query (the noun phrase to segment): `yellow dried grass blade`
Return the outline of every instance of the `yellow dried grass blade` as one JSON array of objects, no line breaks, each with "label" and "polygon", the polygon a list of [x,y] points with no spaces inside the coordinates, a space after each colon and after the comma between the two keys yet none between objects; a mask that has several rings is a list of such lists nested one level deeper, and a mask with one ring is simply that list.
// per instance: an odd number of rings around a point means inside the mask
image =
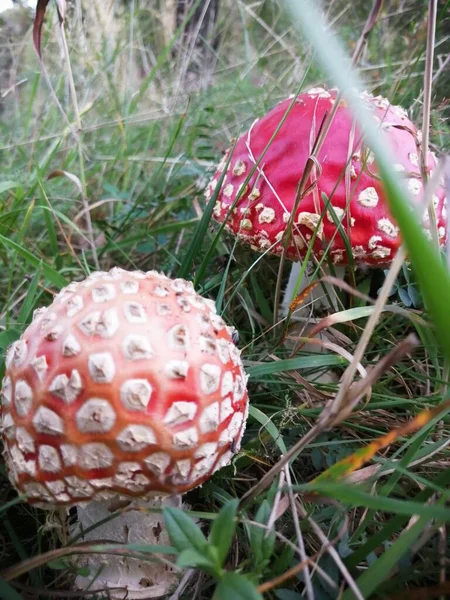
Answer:
[{"label": "yellow dried grass blade", "polygon": [[362,467],[373,458],[376,453],[390,445],[400,437],[406,436],[423,427],[427,424],[435,417],[450,407],[450,400],[449,400],[431,409],[424,410],[411,420],[392,430],[372,442],[368,445],[358,450],[353,454],[338,462],[314,479],[313,482],[334,481],[341,479]]}]

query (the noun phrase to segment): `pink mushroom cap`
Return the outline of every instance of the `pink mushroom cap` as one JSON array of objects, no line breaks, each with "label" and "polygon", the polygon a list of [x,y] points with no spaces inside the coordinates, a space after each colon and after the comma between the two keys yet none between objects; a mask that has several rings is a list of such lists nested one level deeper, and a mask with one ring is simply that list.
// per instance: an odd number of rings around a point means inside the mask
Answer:
[{"label": "pink mushroom cap", "polygon": [[49,307],[38,309],[30,325],[8,351],[1,395],[0,421],[4,445],[4,456],[10,479],[18,491],[28,495],[28,501],[45,507],[78,504],[92,500],[105,500],[119,495],[135,497],[183,493],[202,483],[229,461],[239,449],[248,411],[247,381],[238,350],[232,340],[232,330],[216,312],[215,303],[198,295],[190,282],[180,279],[173,280],[156,272],[130,272],[116,268],[108,272],[95,272],[82,282],[72,283],[60,292]]},{"label": "pink mushroom cap", "polygon": [[[318,156],[318,164],[313,169],[295,215],[287,257],[293,260],[303,259],[316,230],[313,251],[316,257],[322,256],[327,248],[334,264],[345,265],[349,263],[345,242],[336,225],[336,218],[340,221],[352,248],[353,261],[372,266],[390,264],[401,243],[399,229],[389,211],[383,186],[373,154],[365,144],[363,136],[345,101],[341,100]],[[336,100],[337,89],[313,88],[298,96],[286,119],[227,219],[228,213],[249,174],[285,115],[292,98],[282,101],[261,118],[256,120],[249,129],[237,142],[213,211],[214,218],[222,223],[227,217],[226,228],[253,249],[280,255],[283,249],[282,240],[295,203],[297,188],[321,125]],[[364,92],[360,97],[371,112],[395,159],[394,169],[400,173],[412,204],[420,203],[423,196],[420,157],[421,133],[409,119],[404,109],[390,104],[387,99]],[[447,201],[442,183],[435,191],[433,199],[440,245],[444,245],[447,239]],[[223,158],[206,190],[206,199],[210,199],[229,158],[230,149]],[[433,152],[426,152],[427,174],[431,174],[437,162]],[[327,197],[336,215],[325,210]],[[428,217],[424,217],[424,228],[429,228]]]}]

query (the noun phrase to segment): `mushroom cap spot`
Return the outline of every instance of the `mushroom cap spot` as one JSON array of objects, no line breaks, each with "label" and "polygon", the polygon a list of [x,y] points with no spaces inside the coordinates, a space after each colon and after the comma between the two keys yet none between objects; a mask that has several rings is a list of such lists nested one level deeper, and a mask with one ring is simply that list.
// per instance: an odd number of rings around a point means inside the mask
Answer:
[{"label": "mushroom cap spot", "polygon": [[28,349],[26,341],[22,340],[18,340],[9,347],[7,351],[5,360],[5,364],[8,369],[12,362],[13,365],[17,367],[21,366],[24,362],[27,356]]},{"label": "mushroom cap spot", "polygon": [[222,381],[221,388],[221,395],[224,399],[227,395],[233,392],[234,385],[232,372],[228,371],[224,374]]},{"label": "mushroom cap spot", "polygon": [[90,497],[93,495],[94,491],[93,487],[85,480],[77,476],[66,476],[65,480],[71,489],[69,491],[72,496],[77,497]]},{"label": "mushroom cap spot", "polygon": [[39,380],[42,381],[44,378],[48,368],[47,360],[45,355],[40,355],[42,356],[35,357],[31,363],[31,365],[35,372]]},{"label": "mushroom cap spot", "polygon": [[110,467],[112,465],[114,458],[113,454],[106,444],[97,442],[85,444],[80,448],[78,462],[79,467],[84,470],[101,469]]},{"label": "mushroom cap spot", "polygon": [[270,224],[271,223],[275,220],[276,216],[275,210],[274,209],[269,207],[265,207],[259,214],[258,216],[258,220],[260,224],[266,223]]},{"label": "mushroom cap spot", "polygon": [[66,374],[59,374],[53,379],[48,389],[53,395],[60,398],[67,404],[69,404],[76,400],[83,388],[83,386],[79,372],[75,369],[73,369],[69,378]]},{"label": "mushroom cap spot", "polygon": [[93,488],[99,489],[106,488],[106,489],[114,487],[114,479],[111,477],[105,477],[103,478],[98,478],[92,479],[91,478],[90,483]]},{"label": "mushroom cap spot", "polygon": [[101,312],[99,311],[95,311],[87,314],[78,324],[79,329],[86,335],[91,336],[95,335],[97,324],[100,318]]},{"label": "mushroom cap spot", "polygon": [[91,378],[98,383],[110,383],[114,378],[116,371],[114,360],[111,353],[107,352],[91,354],[88,359],[88,368]]},{"label": "mushroom cap spot", "polygon": [[191,305],[186,298],[180,296],[179,298],[178,296],[176,301],[178,305],[183,312],[190,312],[191,310]]},{"label": "mushroom cap spot", "polygon": [[62,345],[62,352],[63,356],[70,357],[75,356],[79,354],[81,350],[81,346],[76,338],[73,334],[69,334],[64,341]]},{"label": "mushroom cap spot", "polygon": [[198,442],[198,433],[196,427],[190,427],[190,428],[180,431],[174,434],[173,439],[173,445],[177,448],[182,449],[191,448],[195,446]]},{"label": "mushroom cap spot", "polygon": [[412,165],[418,167],[419,165],[419,158],[417,153],[416,152],[412,152],[408,154],[408,156],[409,160]]},{"label": "mushroom cap spot", "polygon": [[235,413],[232,418],[228,426],[221,433],[219,438],[219,442],[224,443],[231,443],[237,435],[242,425],[244,417],[243,413]]},{"label": "mushroom cap spot", "polygon": [[171,349],[188,350],[190,346],[190,342],[189,331],[186,325],[182,324],[178,324],[171,328],[168,333],[169,341],[169,346]]},{"label": "mushroom cap spot", "polygon": [[122,351],[126,359],[134,361],[150,358],[154,355],[149,340],[145,336],[136,334],[129,334],[124,339],[122,345]]},{"label": "mushroom cap spot", "polygon": [[169,408],[163,420],[164,423],[171,426],[177,426],[192,420],[195,416],[197,411],[197,405],[195,402],[185,401],[175,401]]},{"label": "mushroom cap spot", "polygon": [[114,336],[118,329],[120,324],[117,312],[114,308],[110,308],[105,310],[101,313],[95,329],[95,334],[103,338],[110,338]]},{"label": "mushroom cap spot", "polygon": [[407,186],[409,191],[412,195],[419,195],[422,190],[422,183],[419,179],[412,178],[408,180]]},{"label": "mushroom cap spot", "polygon": [[60,471],[62,467],[60,458],[57,449],[49,445],[44,444],[39,446],[38,455],[38,460],[39,468],[44,471],[48,472],[55,473]]},{"label": "mushroom cap spot", "polygon": [[211,456],[215,454],[217,450],[218,444],[215,442],[209,442],[204,444],[203,444],[195,451],[194,456],[196,458],[206,458]]},{"label": "mushroom cap spot", "polygon": [[120,396],[122,404],[129,410],[142,411],[146,409],[150,401],[151,395],[153,390],[151,385],[146,379],[131,379],[124,382],[121,387]]},{"label": "mushroom cap spot", "polygon": [[209,433],[217,430],[220,422],[219,417],[219,402],[214,402],[214,403],[204,408],[199,420],[199,424],[200,430],[202,434]]},{"label": "mushroom cap spot", "polygon": [[261,193],[259,189],[255,187],[254,187],[250,193],[248,197],[248,200],[251,202],[257,199],[261,196]]},{"label": "mushroom cap spot", "polygon": [[45,482],[45,484],[49,491],[54,495],[58,495],[63,493],[66,492],[66,486],[63,480],[57,480],[55,481],[51,481]]},{"label": "mushroom cap spot", "polygon": [[[345,216],[345,210],[339,207],[335,206],[334,205],[333,210],[334,212],[338,221],[342,221]],[[331,211],[329,209],[327,212],[327,219],[332,223],[334,223],[333,215]]]},{"label": "mushroom cap spot", "polygon": [[109,301],[115,298],[116,292],[114,284],[103,283],[95,286],[92,289],[92,300],[96,303],[101,303]]},{"label": "mushroom cap spot", "polygon": [[192,470],[192,474],[191,479],[195,480],[205,476],[212,471],[213,466],[217,459],[218,454],[211,454],[196,462]]},{"label": "mushroom cap spot", "polygon": [[217,463],[214,468],[214,472],[215,472],[226,466],[230,464],[233,454],[233,452],[229,451],[227,451],[222,455]]},{"label": "mushroom cap spot", "polygon": [[219,365],[206,363],[200,367],[200,386],[203,393],[207,395],[211,394],[215,392],[219,389],[221,374],[221,369]]},{"label": "mushroom cap spot", "polygon": [[2,404],[4,406],[9,406],[11,402],[12,396],[12,391],[11,380],[9,376],[6,376],[3,380],[2,385],[1,392],[0,392]]},{"label": "mushroom cap spot", "polygon": [[79,295],[75,295],[70,298],[70,299],[66,304],[66,313],[68,317],[72,317],[73,316],[82,310],[84,306],[84,302],[82,297]]},{"label": "mushroom cap spot", "polygon": [[189,368],[189,364],[187,361],[179,360],[170,360],[166,365],[165,370],[166,376],[170,379],[185,379],[187,376]]},{"label": "mushroom cap spot", "polygon": [[390,256],[391,254],[391,249],[386,247],[380,246],[378,246],[372,251],[371,256],[374,258],[380,259],[384,259]]},{"label": "mushroom cap spot", "polygon": [[224,187],[223,192],[224,196],[228,197],[226,198],[231,198],[232,195],[234,190],[234,186],[232,184],[228,184]]},{"label": "mushroom cap spot", "polygon": [[382,241],[382,237],[378,235],[372,235],[368,242],[368,248],[371,250],[375,249],[378,243]]},{"label": "mushroom cap spot", "polygon": [[388,236],[394,238],[398,236],[399,231],[399,227],[395,225],[387,218],[383,218],[378,221],[377,225],[379,230],[383,232]]},{"label": "mushroom cap spot", "polygon": [[172,314],[172,309],[170,305],[166,303],[161,303],[156,305],[156,311],[158,315],[164,317],[173,315]]},{"label": "mushroom cap spot", "polygon": [[17,412],[19,416],[23,417],[27,415],[31,407],[33,399],[32,389],[25,380],[18,380],[15,385],[15,392],[14,403],[16,407]]},{"label": "mushroom cap spot", "polygon": [[3,413],[1,417],[0,426],[0,430],[4,435],[8,439],[13,439],[16,434],[16,425],[12,415],[9,411],[8,413]]},{"label": "mushroom cap spot", "polygon": [[176,461],[176,468],[178,472],[178,473],[183,479],[187,479],[190,471],[191,469],[191,461],[188,459],[182,459],[184,460],[180,460]]},{"label": "mushroom cap spot", "polygon": [[150,470],[158,476],[163,475],[169,465],[171,461],[170,457],[167,453],[163,452],[155,452],[144,459],[144,462],[148,469]]},{"label": "mushroom cap spot", "polygon": [[107,400],[99,398],[92,398],[82,404],[76,414],[76,421],[78,430],[82,433],[105,433],[111,430],[115,423],[116,417],[115,411]]},{"label": "mushroom cap spot", "polygon": [[243,175],[246,171],[246,164],[240,159],[238,160],[237,160],[233,168],[233,175],[239,176]]},{"label": "mushroom cap spot", "polygon": [[40,406],[37,410],[32,420],[33,425],[37,432],[50,435],[60,435],[64,433],[64,423],[62,418],[56,413],[50,409],[44,406]]},{"label": "mushroom cap spot", "polygon": [[229,351],[231,358],[232,361],[235,366],[239,364],[240,362],[240,353],[239,349],[232,343],[230,341],[228,344]]},{"label": "mushroom cap spot", "polygon": [[145,309],[143,305],[137,302],[126,302],[124,305],[124,315],[128,322],[133,323],[145,323],[147,320]]},{"label": "mushroom cap spot", "polygon": [[26,495],[31,498],[44,498],[48,496],[48,492],[42,484],[37,482],[28,482],[23,485]]},{"label": "mushroom cap spot", "polygon": [[242,400],[245,394],[246,390],[246,386],[243,378],[241,375],[237,375],[235,379],[234,388],[234,396],[235,400],[240,401]]},{"label": "mushroom cap spot", "polygon": [[213,336],[209,335],[201,335],[199,338],[200,348],[202,352],[213,355],[216,353],[216,347],[217,347],[215,338]]},{"label": "mushroom cap spot", "polygon": [[216,343],[217,351],[218,356],[220,361],[224,364],[227,364],[230,359],[229,351],[228,347],[228,343],[227,339],[219,338]]},{"label": "mushroom cap spot", "polygon": [[379,197],[377,192],[374,187],[369,187],[359,193],[358,198],[358,202],[363,206],[367,208],[373,208],[377,206],[379,201]]},{"label": "mushroom cap spot", "polygon": [[156,444],[157,441],[154,432],[150,427],[136,424],[132,424],[124,428],[117,437],[117,444],[122,450],[130,452],[137,452],[143,449],[150,444]]},{"label": "mushroom cap spot", "polygon": [[65,466],[73,466],[77,464],[78,460],[78,451],[77,447],[71,444],[61,444],[60,449],[63,461]]},{"label": "mushroom cap spot", "polygon": [[121,290],[124,294],[134,294],[138,293],[139,289],[139,282],[134,280],[126,280],[121,282],[120,281],[119,286]]},{"label": "mushroom cap spot", "polygon": [[160,284],[154,286],[153,290],[153,294],[158,297],[162,297],[160,298],[166,297],[170,294],[169,293],[168,289],[164,286]]},{"label": "mushroom cap spot", "polygon": [[28,432],[25,428],[21,427],[17,427],[16,436],[17,444],[20,450],[24,453],[35,453],[35,444],[34,439]]},{"label": "mushroom cap spot", "polygon": [[304,211],[298,214],[297,222],[299,225],[303,225],[309,229],[313,232],[317,230],[317,237],[322,240],[323,234],[323,223],[321,220],[321,215],[319,214]]},{"label": "mushroom cap spot", "polygon": [[234,410],[232,404],[232,400],[229,396],[223,400],[221,404],[220,419],[221,422],[225,421],[230,415],[234,413]]}]

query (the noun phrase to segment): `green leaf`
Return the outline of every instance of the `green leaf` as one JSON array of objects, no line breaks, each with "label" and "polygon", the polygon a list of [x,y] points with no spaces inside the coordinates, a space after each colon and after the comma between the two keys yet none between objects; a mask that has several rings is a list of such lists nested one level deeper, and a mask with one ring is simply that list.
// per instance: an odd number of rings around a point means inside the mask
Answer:
[{"label": "green leaf", "polygon": [[18,316],[18,323],[22,324],[26,323],[28,318],[32,311],[36,298],[36,293],[41,275],[41,269],[37,269],[35,274],[29,285],[27,293],[25,298],[22,304],[20,312]]},{"label": "green leaf", "polygon": [[43,262],[27,250],[15,242],[0,234],[0,242],[14,250],[32,266],[37,269],[41,268],[44,275],[47,279],[49,281],[59,289],[60,289],[68,285],[68,281],[59,273],[50,266]]},{"label": "green leaf", "polygon": [[276,443],[282,454],[286,454],[287,449],[281,434],[276,426],[271,419],[260,410],[254,406],[249,406],[249,414],[263,426],[268,432]]},{"label": "green leaf", "polygon": [[423,505],[417,502],[407,500],[403,500],[382,496],[377,496],[366,492],[358,486],[345,484],[331,484],[319,482],[313,482],[310,484],[291,486],[298,491],[313,491],[331,497],[344,503],[350,506],[362,506],[388,512],[406,515],[415,515],[439,519],[450,523],[450,509],[442,506],[430,505]]},{"label": "green leaf", "polygon": [[210,559],[210,557],[203,553],[201,553],[196,550],[192,548],[188,548],[190,549],[183,550],[179,555],[176,563],[178,567],[182,568],[195,567],[201,568],[207,572],[213,575],[217,575],[219,571],[215,562]]},{"label": "green leaf", "polygon": [[[356,584],[364,597],[367,598],[372,596],[372,594],[383,581],[388,578],[391,570],[400,560],[423,531],[429,525],[429,519],[422,517],[408,529],[404,529],[402,533],[389,549],[382,555],[357,579]],[[346,590],[341,600],[354,600],[354,593],[350,590]]]},{"label": "green leaf", "polygon": [[5,581],[0,577],[0,598],[7,600],[23,600],[23,596],[20,594],[12,587]]},{"label": "green leaf", "polygon": [[21,187],[19,183],[17,182],[10,181],[0,182],[0,193],[7,191],[11,189],[17,188]]},{"label": "green leaf", "polygon": [[318,354],[316,355],[302,356],[295,358],[269,362],[254,365],[246,366],[246,373],[252,378],[256,378],[267,375],[306,368],[311,368],[342,365],[348,363],[344,358],[333,354]]},{"label": "green leaf", "polygon": [[209,539],[210,543],[217,548],[218,554],[219,566],[222,567],[227,555],[232,542],[236,527],[236,517],[239,501],[236,499],[226,503],[213,523]]},{"label": "green leaf", "polygon": [[[255,567],[259,570],[265,566],[270,559],[274,550],[275,540],[275,533],[272,529],[269,533],[266,528],[252,525],[250,527],[250,543],[254,558]],[[267,500],[264,500],[260,506],[255,516],[255,522],[266,525],[269,519],[271,510],[270,506]]]},{"label": "green leaf", "polygon": [[222,578],[215,591],[214,600],[263,600],[262,595],[257,590],[255,586],[246,576],[237,573],[227,572]]},{"label": "green leaf", "polygon": [[180,552],[187,549],[194,549],[201,553],[206,549],[207,542],[201,530],[182,510],[175,508],[168,507],[163,510],[164,517],[170,540],[174,547]]},{"label": "green leaf", "polygon": [[9,330],[2,331],[0,334],[0,350],[5,350],[9,345],[15,341],[20,338],[20,333],[18,330],[14,329],[7,329]]}]

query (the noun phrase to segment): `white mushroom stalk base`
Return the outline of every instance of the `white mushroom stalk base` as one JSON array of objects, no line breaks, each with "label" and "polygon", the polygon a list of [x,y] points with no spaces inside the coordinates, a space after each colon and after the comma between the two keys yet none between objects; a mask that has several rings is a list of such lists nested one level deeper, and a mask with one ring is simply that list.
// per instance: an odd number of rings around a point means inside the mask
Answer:
[{"label": "white mushroom stalk base", "polygon": [[[291,321],[302,323],[290,328],[293,335],[307,336],[313,325],[308,324],[309,318],[318,310],[322,308],[335,312],[339,308],[336,288],[329,283],[324,283],[314,287],[310,292],[308,297],[304,303],[296,310],[291,314]],[[281,315],[284,319],[288,314],[290,305],[294,297],[298,279],[300,275],[302,266],[301,262],[297,262],[292,265],[287,286],[284,295],[281,308]],[[327,371],[318,375],[314,374],[305,378],[315,383],[328,384],[336,384],[338,380],[336,373],[332,371]],[[325,349],[322,344],[306,343],[301,350],[311,353],[322,353]],[[299,287],[298,294],[301,294],[311,282],[307,268]],[[344,279],[346,270],[345,267],[335,267],[336,277]],[[329,341],[329,336],[323,331],[316,336],[324,342]],[[287,342],[288,347],[292,345],[291,342]]]},{"label": "white mushroom stalk base", "polygon": [[[337,310],[338,306],[337,292],[335,286],[329,283],[325,282],[314,287],[310,292],[306,300],[291,316],[291,320],[303,320],[313,312],[321,308],[329,309],[333,311]],[[302,267],[301,262],[295,262],[292,265],[288,282],[284,295],[281,307],[281,316],[286,317],[289,311],[290,304],[294,298],[295,291]],[[308,276],[308,266],[299,287],[298,294],[302,293],[312,281]],[[336,277],[343,280],[346,272],[346,268],[342,266],[335,266]],[[324,268],[327,272],[326,264]]]},{"label": "white mushroom stalk base", "polygon": [[[76,557],[77,566],[89,568],[89,576],[85,577],[80,575],[76,576],[75,585],[77,589],[90,591],[108,588],[108,597],[112,599],[122,599],[134,600],[165,597],[176,587],[180,575],[168,565],[157,560],[153,561],[125,556],[87,554]],[[166,546],[171,545],[161,512],[150,512],[145,509],[153,509],[165,506],[181,507],[181,496],[166,496],[144,500],[138,499],[131,502],[121,515],[94,528],[83,535],[80,541],[87,543],[100,540],[111,543],[127,544],[156,545]],[[114,510],[114,501],[93,501],[84,506],[77,506],[78,522],[73,534],[79,533],[110,517]]]}]

